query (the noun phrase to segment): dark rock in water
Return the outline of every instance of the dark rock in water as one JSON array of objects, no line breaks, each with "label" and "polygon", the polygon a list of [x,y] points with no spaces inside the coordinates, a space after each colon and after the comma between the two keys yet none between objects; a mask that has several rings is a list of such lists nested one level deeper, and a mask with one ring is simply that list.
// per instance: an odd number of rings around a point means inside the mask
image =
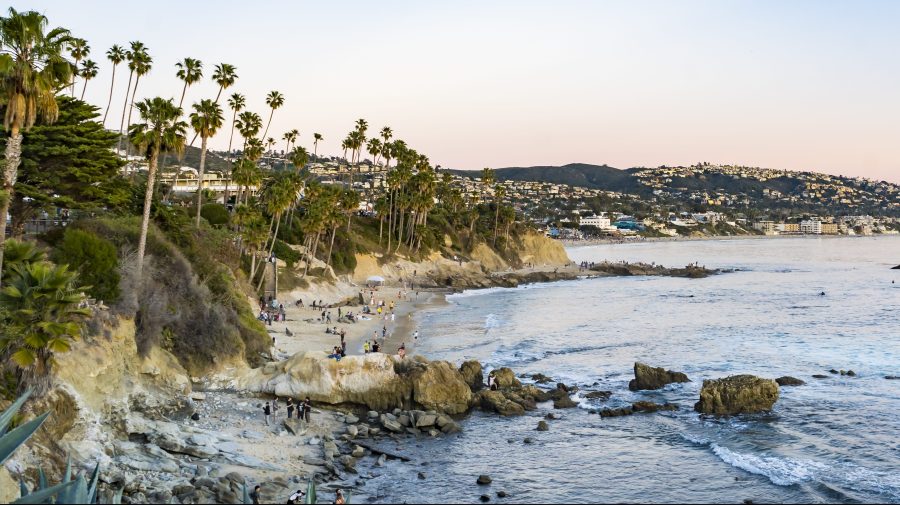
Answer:
[{"label": "dark rock in water", "polygon": [[191,419],[194,421],[198,421],[200,420],[200,416],[198,413],[194,413],[191,415]]},{"label": "dark rock in water", "polygon": [[833,374],[837,374],[841,373],[839,371],[835,369],[831,369],[830,371],[829,369],[829,373]]},{"label": "dark rock in water", "polygon": [[678,410],[678,406],[670,403],[661,404],[645,401],[640,401],[632,404],[632,410],[635,412],[651,413],[659,411],[673,411]]},{"label": "dark rock in water", "polygon": [[900,376],[895,376],[889,375],[884,377],[887,380],[900,380]]},{"label": "dark rock in water", "polygon": [[579,405],[571,399],[567,394],[566,396],[557,400],[554,400],[554,409],[564,409],[575,408]]},{"label": "dark rock in water", "polygon": [[530,437],[526,437],[523,442],[526,444],[532,444],[534,443],[534,439]]},{"label": "dark rock in water", "polygon": [[775,379],[779,386],[801,386],[805,384],[805,382],[799,379],[789,376],[783,376]]},{"label": "dark rock in water", "polygon": [[825,375],[819,374],[815,374],[811,376],[814,378],[821,379],[826,379],[830,377]]},{"label": "dark rock in water", "polygon": [[500,391],[483,390],[478,394],[478,398],[480,405],[483,410],[496,412],[503,416],[515,416],[524,415],[525,411],[523,406],[510,400]]},{"label": "dark rock in water", "polygon": [[704,380],[700,395],[700,399],[695,406],[696,411],[704,414],[725,415],[748,414],[770,411],[779,397],[779,386],[774,380],[761,378],[750,375],[738,375],[721,379],[711,380]]},{"label": "dark rock in water", "polygon": [[425,480],[426,478],[426,474],[422,472],[419,472],[418,474],[418,478],[421,480]]},{"label": "dark rock in water", "polygon": [[567,392],[571,392],[570,389],[571,388],[563,383],[557,383],[556,387],[559,391],[560,390]]},{"label": "dark rock in water", "polygon": [[856,376],[857,374],[852,370],[848,370],[846,374],[848,376]]},{"label": "dark rock in water", "polygon": [[589,392],[584,395],[585,399],[599,399],[606,400],[610,398],[613,392],[609,391],[594,391],[593,392]]},{"label": "dark rock in water", "polygon": [[484,388],[483,375],[483,369],[481,364],[477,361],[465,361],[460,367],[459,370],[462,375],[464,380],[474,392]]},{"label": "dark rock in water", "polygon": [[478,485],[488,485],[492,483],[492,480],[490,476],[486,475],[480,475],[477,479],[477,481],[476,481]]},{"label": "dark rock in water", "polygon": [[891,269],[897,270],[900,270],[900,265],[896,266]]},{"label": "dark rock in water", "polygon": [[636,362],[634,366],[634,370],[635,378],[629,382],[629,389],[633,391],[644,390],[652,390],[659,389],[670,383],[685,383],[690,381],[684,373],[668,371],[661,367],[654,368],[642,363]]},{"label": "dark rock in water", "polygon": [[483,502],[489,502],[490,500],[490,496],[486,495],[481,495],[480,497],[480,501]]},{"label": "dark rock in water", "polygon": [[549,426],[547,422],[542,420],[541,422],[540,420],[537,426],[537,431],[549,431]]},{"label": "dark rock in water", "polygon": [[545,415],[545,419],[550,420],[558,420],[562,418],[560,414],[552,412],[549,413]]},{"label": "dark rock in water", "polygon": [[496,494],[498,498],[505,498],[509,495],[506,492],[501,490],[502,491],[498,491]]},{"label": "dark rock in water", "polygon": [[549,377],[539,373],[531,375],[531,379],[538,384],[547,384],[552,382],[552,378]]},{"label": "dark rock in water", "polygon": [[844,369],[840,370],[840,375],[844,376],[848,374],[847,373]]},{"label": "dark rock in water", "polygon": [[603,418],[615,417],[628,416],[633,414],[635,412],[630,408],[621,408],[617,409],[605,409],[600,412],[600,416]]}]

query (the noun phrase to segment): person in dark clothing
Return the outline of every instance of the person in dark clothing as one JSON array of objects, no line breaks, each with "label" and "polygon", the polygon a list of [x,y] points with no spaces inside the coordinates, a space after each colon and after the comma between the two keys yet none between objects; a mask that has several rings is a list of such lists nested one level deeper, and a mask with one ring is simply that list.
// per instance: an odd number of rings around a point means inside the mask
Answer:
[{"label": "person in dark clothing", "polygon": [[266,402],[266,403],[263,409],[265,418],[266,425],[270,425],[271,408],[269,402]]},{"label": "person in dark clothing", "polygon": [[253,504],[260,504],[260,500],[261,486],[257,485],[256,485],[254,489],[250,494],[251,499]]},{"label": "person in dark clothing", "polygon": [[303,403],[303,414],[305,418],[305,420],[308,424],[310,422],[311,410],[311,401],[309,397],[306,397],[305,401]]},{"label": "person in dark clothing", "polygon": [[287,414],[288,419],[291,419],[293,414],[294,408],[293,402],[291,398],[288,398],[287,403],[287,410],[288,416]]}]

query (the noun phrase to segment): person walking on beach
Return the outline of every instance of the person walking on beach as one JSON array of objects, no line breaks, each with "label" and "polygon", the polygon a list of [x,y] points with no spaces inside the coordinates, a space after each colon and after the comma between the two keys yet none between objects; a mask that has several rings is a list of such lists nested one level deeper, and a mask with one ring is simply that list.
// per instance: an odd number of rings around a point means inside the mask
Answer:
[{"label": "person walking on beach", "polygon": [[293,402],[291,398],[288,398],[287,403],[287,415],[288,419],[291,419],[293,414],[294,408]]},{"label": "person walking on beach", "polygon": [[345,500],[341,490],[337,488],[334,503],[336,505],[343,505],[345,504]]},{"label": "person walking on beach", "polygon": [[367,339],[364,343],[363,350],[364,348],[364,354],[369,354],[370,350],[370,345],[368,340]]},{"label": "person walking on beach", "polygon": [[417,329],[414,333],[414,340],[418,341],[419,332]]},{"label": "person walking on beach", "polygon": [[267,426],[270,424],[271,408],[269,402],[266,402],[266,403],[263,409],[264,414],[265,422]]},{"label": "person walking on beach", "polygon": [[260,504],[260,499],[261,487],[260,485],[256,485],[254,489],[250,494],[250,497],[252,501],[252,503],[257,505]]}]

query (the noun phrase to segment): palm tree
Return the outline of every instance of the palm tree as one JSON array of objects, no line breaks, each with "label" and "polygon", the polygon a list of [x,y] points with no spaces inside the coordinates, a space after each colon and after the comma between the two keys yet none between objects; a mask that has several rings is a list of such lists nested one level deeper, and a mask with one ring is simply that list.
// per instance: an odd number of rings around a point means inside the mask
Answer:
[{"label": "palm tree", "polygon": [[274,111],[279,108],[284,104],[284,96],[280,92],[276,91],[271,91],[266,98],[266,103],[270,108],[270,116],[267,123],[266,128],[262,136],[265,139],[274,114]]},{"label": "palm tree", "polygon": [[194,83],[199,81],[202,77],[202,62],[199,60],[191,58],[186,58],[181,62],[177,62],[176,65],[177,69],[176,76],[184,82],[181,98],[179,102],[178,107],[181,109],[187,88]]},{"label": "palm tree", "polygon": [[231,177],[237,187],[237,196],[236,203],[240,204],[244,196],[244,188],[249,188],[249,186],[256,185],[261,178],[261,174],[255,163],[249,159],[242,158],[236,161],[232,169]]},{"label": "palm tree", "polygon": [[135,72],[136,76],[135,83],[131,98],[131,107],[128,111],[128,119],[127,124],[129,131],[131,128],[131,114],[134,107],[134,103],[139,83],[141,77],[149,72],[152,66],[152,59],[146,49],[142,49],[135,57]]},{"label": "palm tree", "polygon": [[272,155],[274,151],[272,149],[276,143],[275,139],[271,137],[269,137],[266,141],[267,151],[270,156]]},{"label": "palm tree", "polygon": [[86,88],[88,81],[96,77],[98,73],[98,67],[96,63],[91,60],[85,60],[80,71],[78,73],[82,76],[84,80],[84,84],[82,93],[80,99],[83,100],[85,94]]},{"label": "palm tree", "polygon": [[121,119],[119,132],[120,140],[118,150],[121,150],[121,141],[123,133],[126,115],[129,103],[129,95],[131,92],[131,85],[133,77],[139,65],[138,59],[142,58],[141,54],[146,51],[144,44],[139,41],[131,41],[130,48],[126,53],[126,58],[128,61],[129,73],[129,77]]},{"label": "palm tree", "polygon": [[113,65],[111,83],[108,104],[103,117],[103,122],[104,126],[112,102],[115,79],[115,73],[117,65],[124,61],[126,57],[125,49],[118,45],[113,45],[107,52],[107,57]]},{"label": "palm tree", "polygon": [[386,169],[389,169],[389,165],[391,150],[391,146],[389,146],[390,141],[393,136],[392,128],[386,126],[381,129],[380,134],[382,141],[382,156],[386,162]]},{"label": "palm tree", "polygon": [[78,308],[85,296],[82,289],[76,285],[77,272],[69,271],[66,265],[57,266],[46,260],[46,255],[37,250],[32,243],[12,241],[6,246],[10,248],[9,261],[3,277],[7,287],[0,292],[0,302],[6,309],[3,320],[4,330],[0,345],[8,354],[10,360],[16,367],[19,389],[35,388],[40,395],[49,389],[54,354],[69,351],[72,340],[77,340],[81,334],[82,322],[91,314],[89,309]]},{"label": "palm tree", "polygon": [[497,236],[498,232],[498,228],[501,208],[503,199],[506,194],[506,190],[504,186],[498,184],[495,187],[495,220],[494,229],[493,246],[496,247]]},{"label": "palm tree", "polygon": [[485,197],[486,189],[492,185],[496,181],[493,169],[487,168],[483,168],[481,175],[481,180],[480,184],[481,190],[481,202],[485,202]]},{"label": "palm tree", "polygon": [[[282,214],[290,208],[295,198],[294,186],[290,176],[292,174],[281,173],[267,180],[260,191],[260,199],[266,211],[272,218],[270,224],[271,244],[268,250],[268,255],[272,254],[278,234]],[[265,268],[257,286],[257,291],[260,290],[265,279]],[[272,233],[272,224],[274,224],[274,233]]]},{"label": "palm tree", "polygon": [[129,140],[141,150],[146,153],[149,163],[147,185],[145,195],[143,215],[138,250],[138,279],[141,279],[153,196],[159,155],[161,151],[173,151],[180,153],[184,148],[187,126],[185,122],[179,120],[182,114],[181,109],[175,106],[172,99],[165,100],[159,97],[151,99],[146,99],[136,105],[142,123],[138,123],[129,128]]},{"label": "palm tree", "polygon": [[211,78],[219,85],[219,89],[215,101],[218,104],[221,95],[223,91],[233,85],[238,77],[236,73],[236,67],[233,65],[222,63],[216,65]]},{"label": "palm tree", "polygon": [[284,134],[282,139],[286,141],[286,146],[284,152],[286,156],[291,150],[291,143],[295,142],[299,134],[298,130],[294,129]]},{"label": "palm tree", "polygon": [[13,195],[22,153],[23,132],[29,130],[40,117],[46,124],[55,122],[59,113],[56,98],[57,89],[68,84],[74,67],[63,56],[64,47],[69,39],[69,31],[59,28],[46,31],[48,21],[45,16],[35,11],[18,12],[9,7],[8,16],[0,18],[0,90],[0,100],[6,104],[4,126],[9,135],[6,145],[2,185],[0,193],[0,272],[2,268],[9,205]]},{"label": "palm tree", "polygon": [[[90,47],[85,39],[79,38],[71,38],[68,44],[70,54],[74,61],[75,68],[77,69],[80,61],[85,58],[90,54]],[[75,78],[78,72],[73,72],[71,84],[71,95],[74,99]]]},{"label": "palm tree", "polygon": [[317,146],[319,141],[323,140],[323,136],[319,133],[314,133],[313,138],[314,136],[314,158],[318,159],[317,158]]},{"label": "palm tree", "polygon": [[297,146],[290,152],[289,156],[292,163],[295,166],[296,172],[300,172],[306,165],[309,161],[309,156],[308,152],[305,148],[301,146]]},{"label": "palm tree", "polygon": [[233,111],[233,118],[228,150],[230,155],[232,148],[233,135],[237,119],[237,114],[242,111],[245,106],[245,96],[234,92],[228,100],[228,105]]},{"label": "palm tree", "polygon": [[214,135],[222,125],[224,121],[222,110],[213,100],[205,99],[198,104],[193,105],[194,111],[190,117],[191,126],[201,138],[201,149],[199,166],[197,200],[196,225],[199,230],[200,224],[200,217],[202,202],[202,187],[204,176],[207,146],[208,139]]},{"label": "palm tree", "polygon": [[377,138],[373,138],[369,139],[367,145],[367,152],[373,156],[373,164],[377,164],[378,158],[382,153],[382,145],[381,141]]}]

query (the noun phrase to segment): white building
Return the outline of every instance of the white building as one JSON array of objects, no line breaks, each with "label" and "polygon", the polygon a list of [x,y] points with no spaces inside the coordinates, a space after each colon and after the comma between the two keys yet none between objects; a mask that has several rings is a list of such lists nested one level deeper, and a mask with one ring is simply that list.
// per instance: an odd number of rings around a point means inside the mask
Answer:
[{"label": "white building", "polygon": [[610,228],[611,222],[609,218],[605,216],[589,215],[591,216],[585,216],[580,219],[580,226],[590,226],[602,229],[605,228]]},{"label": "white building", "polygon": [[801,221],[800,226],[800,232],[804,234],[822,234],[822,225],[821,221],[813,219],[815,220],[807,220]]}]

